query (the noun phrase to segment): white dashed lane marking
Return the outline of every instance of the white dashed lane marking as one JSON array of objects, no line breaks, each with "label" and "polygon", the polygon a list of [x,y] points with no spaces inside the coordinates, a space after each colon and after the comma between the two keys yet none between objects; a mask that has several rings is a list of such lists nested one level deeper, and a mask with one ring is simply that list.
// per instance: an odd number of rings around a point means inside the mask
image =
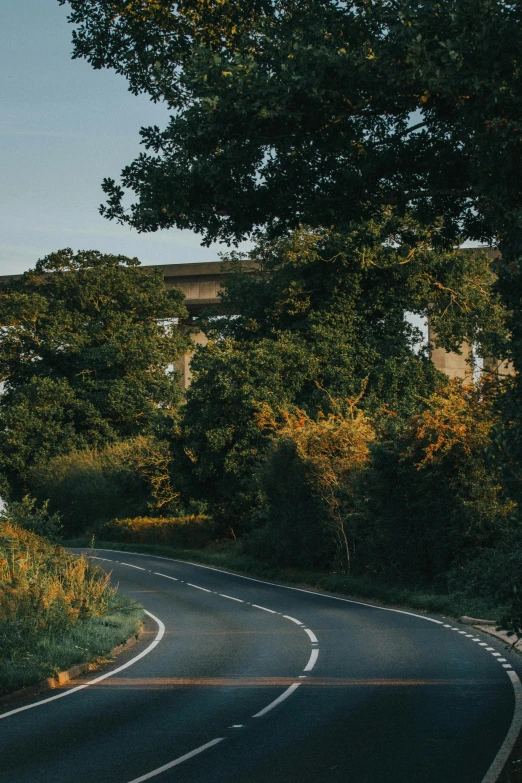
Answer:
[{"label": "white dashed lane marking", "polygon": [[310,658],[307,664],[303,670],[304,671],[311,671],[314,667],[317,661],[319,654],[319,650],[318,648],[314,648],[311,652]]},{"label": "white dashed lane marking", "polygon": [[245,602],[241,599],[236,598],[225,594],[222,594],[218,593],[219,596],[233,601],[244,603]]},{"label": "white dashed lane marking", "polygon": [[133,779],[130,783],[141,783],[163,773],[168,770],[183,763],[184,761],[188,760],[214,746],[225,739],[223,736],[215,739],[164,765],[138,778]]},{"label": "white dashed lane marking", "polygon": [[187,582],[187,586],[190,586],[196,589],[209,593],[213,592],[212,591],[197,585],[192,584]]},{"label": "white dashed lane marking", "polygon": [[273,709],[290,696],[302,683],[295,683],[288,688],[277,698],[272,702],[260,711],[252,716],[254,718],[258,718],[263,716]]},{"label": "white dashed lane marking", "polygon": [[287,619],[296,624],[299,626],[303,626],[304,624],[300,621],[292,617],[287,615],[283,615],[284,618]]}]

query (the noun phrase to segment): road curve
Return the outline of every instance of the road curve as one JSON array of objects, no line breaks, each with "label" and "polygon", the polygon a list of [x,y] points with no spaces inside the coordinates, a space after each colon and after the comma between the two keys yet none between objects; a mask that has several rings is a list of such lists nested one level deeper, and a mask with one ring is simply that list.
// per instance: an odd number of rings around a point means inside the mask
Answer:
[{"label": "road curve", "polygon": [[438,618],[391,610],[247,578],[199,565],[154,556],[99,550],[97,563],[111,571],[122,591],[141,600],[149,614],[145,639],[106,670],[32,702],[5,709],[0,714],[0,780],[15,783],[135,783],[150,780],[165,783],[495,783],[522,715],[518,657],[486,637]]}]

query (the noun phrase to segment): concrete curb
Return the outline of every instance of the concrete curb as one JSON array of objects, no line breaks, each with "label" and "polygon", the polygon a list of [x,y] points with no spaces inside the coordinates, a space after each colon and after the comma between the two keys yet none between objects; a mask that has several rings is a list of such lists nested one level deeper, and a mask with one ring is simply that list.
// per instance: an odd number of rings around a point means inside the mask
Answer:
[{"label": "concrete curb", "polygon": [[[8,705],[16,701],[26,698],[36,696],[64,685],[73,679],[96,668],[95,662],[91,661],[73,666],[67,670],[59,672],[55,677],[50,677],[33,686],[27,686],[12,693],[7,694],[0,698],[0,706]],[[137,633],[130,637],[126,642],[119,645],[112,649],[108,655],[112,658],[133,647],[139,640],[144,633],[143,624],[139,629]]]},{"label": "concrete curb", "polygon": [[495,637],[503,642],[511,648],[520,654],[522,654],[522,639],[515,641],[517,637],[516,634],[509,634],[504,631],[497,631],[495,625],[477,624],[472,626],[490,635]]},{"label": "concrete curb", "polygon": [[486,620],[465,616],[459,617],[459,622],[463,624],[470,625],[475,628],[495,637],[505,643],[511,648],[522,654],[522,638],[517,640],[517,635],[513,633],[509,635],[507,632],[497,630],[497,623],[492,620]]}]

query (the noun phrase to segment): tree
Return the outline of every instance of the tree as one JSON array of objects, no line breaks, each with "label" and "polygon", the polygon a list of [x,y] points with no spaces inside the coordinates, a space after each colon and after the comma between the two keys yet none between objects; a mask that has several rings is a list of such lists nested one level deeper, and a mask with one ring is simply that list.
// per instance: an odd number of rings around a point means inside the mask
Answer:
[{"label": "tree", "polygon": [[[522,195],[519,164],[522,159],[522,95],[520,70],[522,2],[497,0],[379,0],[344,2],[337,0],[226,0],[203,2],[199,0],[132,0],[69,0],[75,25],[74,56],[86,58],[95,68],[112,67],[128,78],[131,89],[166,102],[173,112],[167,129],[142,129],[145,152],[122,172],[121,185],[108,178],[103,185],[108,197],[103,213],[147,232],[170,226],[189,227],[203,234],[205,240],[235,241],[265,226],[273,234],[283,234],[303,223],[343,230],[351,223],[374,219],[385,205],[398,217],[411,213],[419,223],[436,228],[432,236],[433,245],[449,248],[466,238],[498,244],[503,256],[497,268],[503,304],[510,315],[511,340],[505,344],[503,358],[511,359],[518,375],[505,399],[504,430],[497,443],[506,460],[515,455],[514,484],[522,486]],[[137,201],[125,210],[125,188],[137,195]]]},{"label": "tree", "polygon": [[2,325],[2,341],[0,345],[0,379],[5,384],[0,400],[0,452],[3,470],[15,495],[23,491],[30,468],[60,454],[90,446],[99,446],[118,438],[169,430],[182,396],[176,374],[167,369],[186,348],[186,339],[177,331],[174,320],[186,316],[182,292],[175,290],[165,291],[161,271],[140,270],[138,260],[86,251],[75,254],[69,248],[52,254],[41,260],[19,280],[0,285],[0,321]]},{"label": "tree", "polygon": [[[297,565],[307,561],[312,565],[321,564],[321,555],[327,555],[327,564],[345,573],[350,573],[354,530],[350,529],[350,519],[354,510],[354,496],[358,476],[366,468],[370,458],[370,444],[375,438],[375,430],[365,414],[356,408],[357,400],[339,401],[331,400],[335,411],[326,416],[320,414],[315,421],[299,408],[294,412],[274,411],[267,404],[263,405],[257,419],[259,426],[272,432],[273,445],[264,474],[264,488],[267,495],[267,527],[259,538],[271,541],[272,558],[276,552],[281,563]],[[302,506],[302,498],[309,507],[309,513]],[[288,502],[290,493],[295,496],[294,502]]]},{"label": "tree", "polygon": [[[500,555],[507,540],[513,547],[516,506],[503,491],[499,473],[486,458],[491,430],[499,421],[494,399],[499,389],[488,384],[474,387],[463,385],[457,378],[438,389],[425,400],[425,409],[409,418],[400,436],[375,444],[372,470],[367,472],[362,510],[366,517],[366,539],[359,551],[374,572],[406,582],[432,584],[446,589],[448,571],[453,570],[453,589],[484,594],[484,584],[480,584],[477,574],[491,556]],[[491,592],[504,581],[504,574],[489,567],[487,590]],[[518,554],[520,558],[520,544],[517,540]]]},{"label": "tree", "polygon": [[305,342],[282,333],[278,339],[264,339],[248,345],[231,338],[211,340],[203,349],[198,349],[192,363],[193,378],[187,393],[187,401],[182,414],[178,443],[178,462],[184,469],[185,480],[182,487],[184,497],[208,504],[223,532],[232,528],[235,536],[251,526],[255,511],[262,503],[257,473],[269,446],[269,435],[261,431],[254,419],[264,401],[274,405],[291,405],[314,369],[315,358],[309,354]]},{"label": "tree", "polygon": [[477,238],[496,236],[520,205],[518,182],[521,99],[519,68],[521,3],[496,0],[390,0],[342,3],[337,0],[224,0],[219,2],[148,0],[59,0],[72,6],[74,56],[86,58],[95,68],[110,67],[127,77],[131,89],[167,103],[173,112],[169,127],[142,130],[147,151],[124,171],[122,183],[136,192],[139,200],[127,214],[122,207],[123,189],[107,179],[108,214],[144,230],[183,225],[204,233],[208,240],[238,238],[264,224],[280,232],[303,223],[337,227],[372,215],[386,203],[401,213],[409,207],[428,223],[441,216],[440,239],[452,241],[465,230]]},{"label": "tree", "polygon": [[302,228],[288,237],[261,242],[250,256],[257,264],[257,273],[244,272],[237,254],[225,264],[223,303],[236,316],[209,318],[205,327],[211,343],[197,351],[192,363],[193,378],[181,421],[181,442],[188,457],[186,493],[211,504],[219,518],[239,531],[251,524],[253,510],[263,504],[258,472],[272,444],[268,433],[260,430],[255,421],[264,403],[277,409],[303,408],[311,418],[332,413],[331,398],[356,398],[364,385],[360,407],[371,416],[384,408],[392,412],[394,420],[401,421],[423,408],[424,400],[444,379],[417,343],[420,334],[406,321],[405,310],[430,314],[444,344],[451,348],[465,340],[481,339],[485,349],[502,337],[503,311],[492,289],[493,277],[487,257],[454,253],[455,258],[430,250],[429,234],[419,235],[419,227],[410,222],[411,240],[398,246],[393,240],[393,221],[361,225],[348,233]]}]

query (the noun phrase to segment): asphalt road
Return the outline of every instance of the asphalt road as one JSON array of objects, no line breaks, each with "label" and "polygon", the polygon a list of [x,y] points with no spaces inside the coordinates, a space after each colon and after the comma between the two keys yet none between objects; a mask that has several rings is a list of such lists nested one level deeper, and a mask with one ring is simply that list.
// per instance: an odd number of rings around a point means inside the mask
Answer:
[{"label": "asphalt road", "polygon": [[112,572],[122,591],[139,599],[148,611],[147,632],[142,641],[106,670],[29,703],[5,708],[0,714],[0,780],[12,783],[139,783],[146,780],[174,783],[494,783],[522,710],[517,656],[487,637],[438,618],[387,610],[320,594],[282,587],[179,561],[100,550],[98,563]]}]

